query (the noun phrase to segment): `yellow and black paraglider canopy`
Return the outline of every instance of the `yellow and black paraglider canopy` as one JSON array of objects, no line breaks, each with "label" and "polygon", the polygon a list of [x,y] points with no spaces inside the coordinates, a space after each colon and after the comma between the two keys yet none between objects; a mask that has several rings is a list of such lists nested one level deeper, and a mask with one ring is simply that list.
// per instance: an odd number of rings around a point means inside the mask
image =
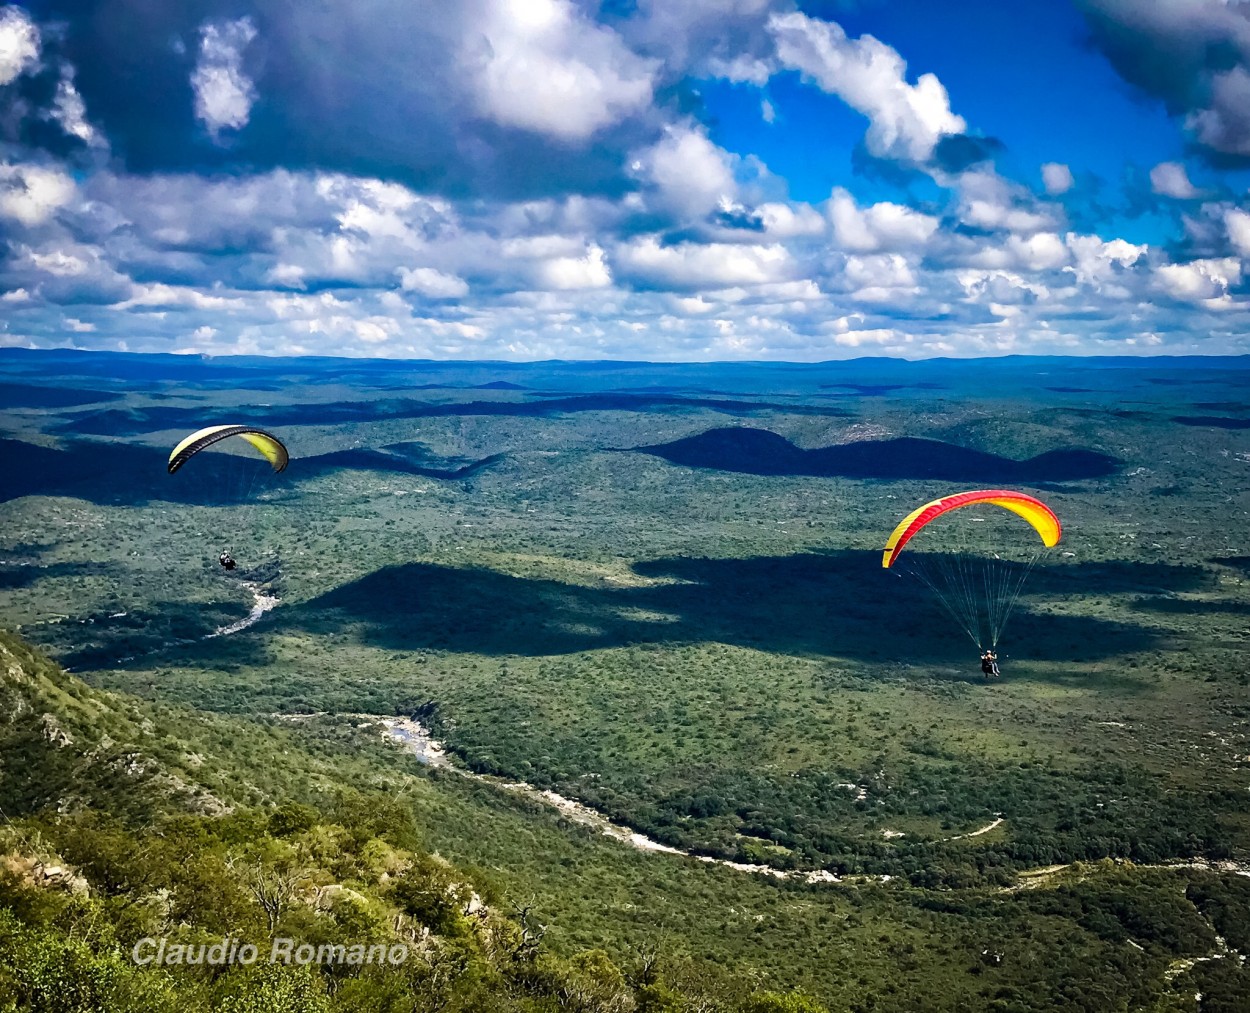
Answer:
[{"label": "yellow and black paraglider canopy", "polygon": [[206,427],[191,434],[181,441],[172,451],[167,466],[168,474],[174,474],[193,456],[210,446],[226,439],[238,437],[248,442],[267,459],[275,472],[282,472],[289,464],[289,454],[283,443],[270,433],[252,426],[232,424]]}]

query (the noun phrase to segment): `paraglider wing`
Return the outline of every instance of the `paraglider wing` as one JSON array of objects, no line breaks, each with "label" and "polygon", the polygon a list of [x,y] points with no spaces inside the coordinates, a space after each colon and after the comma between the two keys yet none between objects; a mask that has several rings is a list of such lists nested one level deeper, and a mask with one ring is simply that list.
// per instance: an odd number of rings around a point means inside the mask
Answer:
[{"label": "paraglider wing", "polygon": [[1010,510],[1025,519],[1037,532],[1045,546],[1049,548],[1057,544],[1061,536],[1061,525],[1055,514],[1042,502],[1025,494],[1004,490],[982,490],[962,493],[944,497],[923,505],[903,519],[893,532],[885,546],[882,566],[887,569],[892,566],[907,543],[926,525],[936,518],[954,509],[978,503],[988,503]]},{"label": "paraglider wing", "polygon": [[237,436],[247,441],[269,461],[275,472],[282,472],[290,462],[286,447],[275,436],[261,429],[244,425],[219,425],[205,428],[193,433],[181,441],[173,450],[168,461],[167,470],[169,474],[174,474],[192,457],[202,450],[222,440]]}]

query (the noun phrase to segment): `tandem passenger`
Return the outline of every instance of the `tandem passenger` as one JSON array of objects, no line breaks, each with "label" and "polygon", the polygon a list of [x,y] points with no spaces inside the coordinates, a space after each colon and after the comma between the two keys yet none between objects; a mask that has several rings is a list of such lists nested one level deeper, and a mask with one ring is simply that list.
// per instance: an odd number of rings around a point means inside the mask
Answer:
[{"label": "tandem passenger", "polygon": [[1001,677],[997,661],[997,654],[991,649],[984,650],[980,657],[981,669],[986,679]]}]

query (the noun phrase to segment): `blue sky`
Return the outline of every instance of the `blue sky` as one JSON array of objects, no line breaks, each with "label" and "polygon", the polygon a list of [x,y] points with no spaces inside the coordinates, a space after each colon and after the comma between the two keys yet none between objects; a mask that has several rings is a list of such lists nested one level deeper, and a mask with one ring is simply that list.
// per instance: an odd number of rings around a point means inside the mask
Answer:
[{"label": "blue sky", "polygon": [[156,6],[145,0],[37,0],[0,7],[0,345],[157,351],[458,358],[838,359],[862,355],[1147,354],[1250,352],[1250,4],[1240,0],[808,0],[462,0],[330,0],[302,6],[279,0],[209,0]]}]

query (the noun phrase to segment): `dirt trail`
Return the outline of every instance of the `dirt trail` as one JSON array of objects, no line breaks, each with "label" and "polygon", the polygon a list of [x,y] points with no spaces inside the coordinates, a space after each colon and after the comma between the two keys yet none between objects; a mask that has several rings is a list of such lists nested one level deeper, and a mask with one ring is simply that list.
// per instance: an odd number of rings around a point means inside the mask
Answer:
[{"label": "dirt trail", "polygon": [[346,717],[371,719],[382,726],[384,736],[398,742],[429,766],[451,771],[455,773],[531,799],[556,809],[566,818],[638,850],[675,855],[744,872],[786,880],[797,880],[809,883],[870,882],[889,882],[891,875],[839,877],[826,870],[782,870],[759,864],[737,862],[694,853],[663,844],[627,827],[613,823],[594,809],[549,790],[543,790],[524,782],[512,782],[464,770],[451,762],[444,748],[419,721],[406,718],[359,715],[342,715]]},{"label": "dirt trail", "polygon": [[267,612],[274,608],[281,600],[275,596],[266,594],[259,583],[244,580],[243,584],[253,596],[254,604],[247,617],[222,627],[204,637],[206,639],[229,635],[239,632],[252,626]]},{"label": "dirt trail", "polygon": [[1005,818],[1001,816],[997,816],[992,822],[977,830],[965,834],[953,836],[943,839],[944,842],[960,840],[980,836],[993,830],[1003,823]]},{"label": "dirt trail", "polygon": [[[1224,875],[1236,875],[1250,878],[1250,863],[1227,860],[1198,859],[1157,863],[1132,863],[1124,859],[1109,859],[1116,865],[1131,865],[1136,869],[1173,871],[1185,869],[1192,869]],[[1080,867],[1091,872],[1108,859],[1054,865],[1019,871],[1017,883],[1001,888],[1000,892],[1011,893],[1048,886],[1064,872]]]},{"label": "dirt trail", "polygon": [[[356,719],[381,726],[383,736],[400,744],[425,764],[523,796],[556,809],[567,818],[638,850],[680,856],[742,872],[810,883],[888,883],[893,877],[887,874],[838,876],[826,870],[782,870],[759,864],[737,862],[694,853],[665,845],[627,827],[613,823],[600,813],[579,802],[523,782],[513,782],[468,771],[453,764],[443,746],[421,722],[410,718],[359,714],[341,714],[337,717]],[[1054,865],[1020,872],[1018,883],[1000,889],[1005,893],[1042,887],[1053,881],[1056,876],[1078,864],[1093,868],[1096,862]],[[1196,859],[1191,861],[1135,866],[1139,868],[1172,869],[1191,868],[1250,877],[1250,863]],[[988,833],[1003,824],[1006,818],[996,813],[996,818],[982,828],[942,840],[949,841],[973,838]],[[276,718],[295,721],[320,716],[310,714],[292,715],[274,714]]]}]

